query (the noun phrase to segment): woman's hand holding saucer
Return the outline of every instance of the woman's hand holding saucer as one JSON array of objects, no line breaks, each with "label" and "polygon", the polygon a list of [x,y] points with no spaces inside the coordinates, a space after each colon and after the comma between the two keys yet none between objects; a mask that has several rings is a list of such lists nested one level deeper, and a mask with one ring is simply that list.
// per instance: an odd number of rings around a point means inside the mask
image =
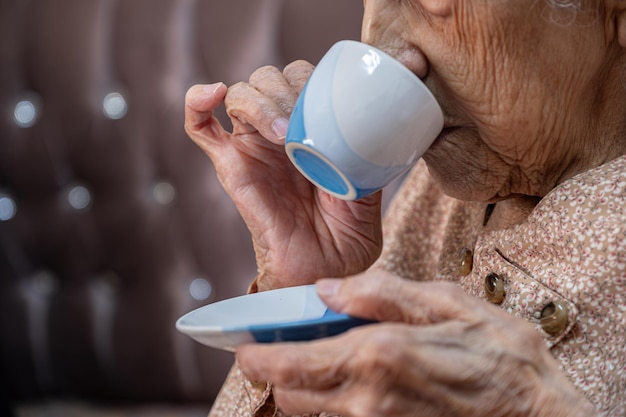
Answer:
[{"label": "woman's hand holding saucer", "polygon": [[457,285],[447,282],[413,282],[401,279],[381,271],[370,271],[355,277],[338,280],[322,280],[318,282],[318,292],[329,307],[338,312],[375,320],[381,323],[356,328],[336,337],[305,343],[266,344],[241,346],[237,351],[237,360],[244,374],[252,381],[270,381],[273,385],[274,398],[280,410],[293,415],[325,411],[352,417],[365,416],[410,416],[437,417],[457,415],[468,417],[491,416],[594,416],[594,407],[579,397],[575,389],[563,375],[539,333],[525,320],[514,317],[495,306],[468,295]]}]

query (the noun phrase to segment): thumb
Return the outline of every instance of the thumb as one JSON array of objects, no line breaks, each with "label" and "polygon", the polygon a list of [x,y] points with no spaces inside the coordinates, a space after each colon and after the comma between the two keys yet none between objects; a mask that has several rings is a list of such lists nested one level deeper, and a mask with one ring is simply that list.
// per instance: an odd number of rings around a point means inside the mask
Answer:
[{"label": "thumb", "polygon": [[469,319],[472,309],[473,300],[458,286],[452,283],[444,282],[416,282],[400,278],[388,272],[380,270],[372,270],[355,276],[343,279],[322,279],[317,282],[317,291],[319,296],[329,308],[337,312],[361,318],[379,321],[398,322],[413,324],[433,324],[454,319]]}]

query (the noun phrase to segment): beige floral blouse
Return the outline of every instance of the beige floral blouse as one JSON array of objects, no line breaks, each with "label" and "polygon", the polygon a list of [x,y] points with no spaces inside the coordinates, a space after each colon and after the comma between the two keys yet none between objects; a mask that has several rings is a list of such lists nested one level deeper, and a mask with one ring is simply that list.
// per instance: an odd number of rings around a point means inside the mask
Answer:
[{"label": "beige floral blouse", "polygon": [[[535,324],[537,331],[544,335],[547,345],[573,384],[607,417],[626,417],[626,155],[602,166],[579,175],[561,184],[539,202],[529,217],[521,224],[504,230],[488,231],[483,225],[487,208],[485,204],[464,202],[445,196],[432,181],[424,164],[418,164],[396,196],[385,217],[385,247],[377,265],[407,279],[415,280],[430,279],[456,281],[470,294],[498,304],[509,313]],[[211,411],[210,417],[284,416],[274,405],[269,384],[251,384],[234,365]]]}]

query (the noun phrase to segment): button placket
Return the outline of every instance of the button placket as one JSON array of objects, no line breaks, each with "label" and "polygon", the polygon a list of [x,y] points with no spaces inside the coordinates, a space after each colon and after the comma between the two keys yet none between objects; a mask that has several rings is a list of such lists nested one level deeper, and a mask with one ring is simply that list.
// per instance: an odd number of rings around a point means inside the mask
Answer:
[{"label": "button placket", "polygon": [[502,309],[518,317],[523,318],[532,323],[545,336],[548,347],[552,347],[562,339],[574,326],[578,312],[577,306],[554,290],[548,287],[517,265],[512,263],[495,249],[477,247],[474,257],[474,269],[471,275],[460,282],[473,294],[500,305]]}]

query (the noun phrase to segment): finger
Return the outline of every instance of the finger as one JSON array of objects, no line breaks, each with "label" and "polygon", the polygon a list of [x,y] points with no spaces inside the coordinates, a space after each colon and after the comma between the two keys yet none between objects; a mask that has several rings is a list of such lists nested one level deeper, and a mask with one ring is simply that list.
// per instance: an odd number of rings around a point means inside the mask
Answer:
[{"label": "finger", "polygon": [[283,73],[284,76],[287,81],[296,92],[298,95],[301,92],[314,70],[314,66],[310,63],[306,61],[302,60],[298,60],[291,63],[284,68]]},{"label": "finger", "polygon": [[[263,380],[272,382],[276,401],[282,411],[295,414],[324,411],[356,416],[380,415],[368,412],[385,408],[389,411],[399,411],[400,401],[384,402],[397,392],[407,392],[401,388],[395,390],[397,383],[405,380],[406,376],[400,375],[406,367],[404,352],[400,358],[396,352],[404,350],[405,343],[397,343],[406,337],[408,326],[394,324],[365,327],[338,337],[310,343],[271,345],[250,345],[238,348],[237,359],[240,368],[250,380]],[[395,412],[381,415],[403,415]]]},{"label": "finger", "polygon": [[262,93],[276,101],[286,115],[291,115],[293,108],[298,97],[298,93],[289,83],[284,76],[282,72],[275,67],[271,66],[265,66],[254,72],[250,77],[249,84]]},{"label": "finger", "polygon": [[382,415],[401,416],[397,411],[399,402],[393,402],[394,411],[388,408],[388,413],[379,413],[385,406],[381,403],[375,403],[381,399],[374,390],[367,387],[350,385],[346,387],[337,387],[327,390],[305,389],[289,389],[274,387],[273,392],[275,403],[282,412],[288,415],[297,415],[321,413],[327,413],[354,417]]},{"label": "finger", "polygon": [[194,85],[187,91],[185,99],[185,128],[191,131],[196,131],[202,129],[206,124],[210,122],[213,116],[213,111],[223,102],[227,89],[225,85],[221,83],[205,85]]},{"label": "finger", "polygon": [[221,145],[228,143],[230,135],[222,126],[214,115],[214,110],[223,102],[227,88],[222,82],[210,85],[196,85],[192,87],[187,91],[185,101],[185,130],[189,137],[212,159],[214,151]]},{"label": "finger", "polygon": [[415,282],[399,278],[387,272],[381,270],[368,272],[342,280],[318,280],[317,285],[318,293],[324,302],[333,310],[359,317],[381,321],[395,321],[413,324],[432,324],[454,319],[471,321],[474,314],[475,300],[463,292],[461,288],[454,284],[445,282]]},{"label": "finger", "polygon": [[401,375],[405,373],[404,364],[409,357],[406,350],[414,338],[414,328],[405,324],[391,324],[387,323],[359,327],[341,335],[306,343],[254,344],[240,347],[237,351],[237,360],[242,371],[250,380],[269,381],[277,386],[290,389],[328,389],[343,383],[347,378],[356,379],[373,384],[392,384],[405,379]]},{"label": "finger", "polygon": [[[302,361],[299,366],[289,360],[282,362],[285,357],[293,354],[280,351],[268,362],[280,369],[281,378],[269,379],[273,384],[276,403],[282,411],[292,414],[299,414],[325,411],[354,416],[389,415],[397,416],[412,415],[416,407],[438,409],[437,404],[445,404],[457,409],[467,408],[466,399],[453,387],[461,387],[462,393],[477,392],[488,386],[490,391],[497,391],[499,386],[490,384],[490,380],[496,372],[494,368],[500,362],[486,360],[483,351],[471,348],[463,339],[465,332],[460,322],[450,322],[434,326],[418,327],[401,324],[383,324],[370,326],[337,338],[337,342],[351,352],[342,363],[331,384],[316,384],[318,372],[310,362]],[[292,349],[306,358],[312,351],[302,352],[309,345],[292,345]],[[326,351],[331,362],[337,359],[332,351]],[[286,368],[288,362],[299,367],[291,369]],[[452,328],[448,323],[456,323]]]},{"label": "finger", "polygon": [[276,144],[283,144],[287,129],[288,121],[288,116],[278,103],[277,101],[259,91],[247,83],[238,83],[229,88],[225,100],[226,110],[233,123],[233,135],[238,135],[250,133],[257,131],[265,138]]},{"label": "finger", "polygon": [[292,389],[278,387],[274,386],[273,391],[274,400],[278,408],[287,415],[315,414],[324,412],[333,414],[345,414],[345,410],[335,409],[331,403],[336,394],[334,390],[327,391]]},{"label": "finger", "polygon": [[[282,410],[293,414],[323,411],[332,411],[347,415],[412,415],[410,410],[420,404],[453,401],[450,386],[462,386],[466,390],[482,387],[489,376],[489,365],[483,369],[481,358],[484,352],[474,348],[465,353],[463,337],[466,332],[461,322],[450,322],[434,326],[419,327],[402,324],[380,324],[362,327],[337,337],[309,343],[274,345],[251,345],[242,347],[236,352],[239,365],[246,376],[252,380],[270,381],[273,385],[277,403]],[[457,323],[450,328],[449,323]]]},{"label": "finger", "polygon": [[274,388],[273,393],[276,404],[281,411],[289,415],[298,415],[320,413],[334,414],[355,417],[388,416],[405,417],[418,415],[422,417],[440,416],[449,414],[443,414],[441,408],[430,404],[417,396],[412,392],[405,390],[388,390],[374,385],[364,386],[350,384],[323,391],[317,390],[294,390],[279,388]]},{"label": "finger", "polygon": [[252,381],[269,381],[276,385],[284,388],[299,389],[304,387],[324,389],[332,387],[340,383],[343,378],[341,367],[346,361],[348,348],[339,346],[332,338],[315,343],[257,344],[245,345],[238,348],[236,352],[237,361],[242,372]]}]

